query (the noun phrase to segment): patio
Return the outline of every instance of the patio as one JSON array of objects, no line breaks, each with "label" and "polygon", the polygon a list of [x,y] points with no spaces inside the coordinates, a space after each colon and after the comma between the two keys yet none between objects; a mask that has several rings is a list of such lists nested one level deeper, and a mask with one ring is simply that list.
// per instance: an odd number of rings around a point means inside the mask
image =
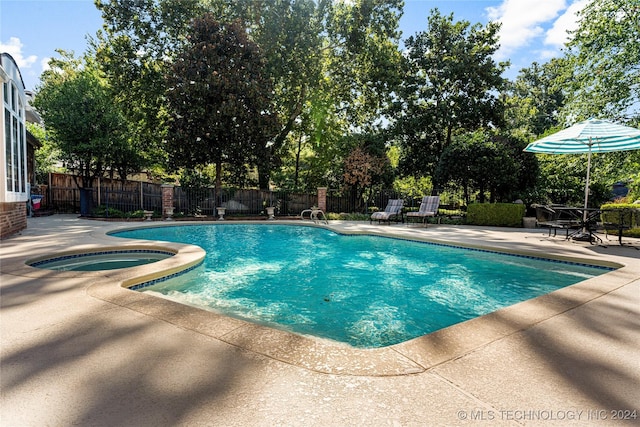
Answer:
[{"label": "patio", "polygon": [[[121,288],[118,283],[128,277],[119,273],[54,273],[25,266],[23,261],[75,247],[87,248],[122,244],[122,239],[104,235],[107,231],[144,224],[82,220],[72,215],[30,218],[26,231],[1,242],[1,400],[0,425],[39,426],[43,425],[140,426],[210,425],[238,426],[289,425],[397,425],[401,426],[502,425],[586,425],[637,424],[640,395],[640,250],[618,246],[613,235],[607,248],[546,236],[547,230],[434,225],[428,227],[400,224],[392,226],[352,222],[330,223],[330,227],[343,232],[383,234],[544,256],[623,265],[617,271],[381,351],[354,350],[259,327]],[[186,247],[174,262],[188,261],[197,255],[197,250]],[[153,267],[143,266],[142,274],[152,274]],[[638,238],[624,241],[639,246]]]}]

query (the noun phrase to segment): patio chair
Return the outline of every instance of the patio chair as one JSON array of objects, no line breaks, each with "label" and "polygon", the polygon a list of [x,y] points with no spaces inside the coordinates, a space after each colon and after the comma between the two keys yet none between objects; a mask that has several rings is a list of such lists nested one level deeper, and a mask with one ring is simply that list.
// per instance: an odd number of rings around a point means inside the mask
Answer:
[{"label": "patio chair", "polygon": [[405,218],[402,215],[402,211],[404,203],[403,199],[389,199],[388,203],[384,211],[375,212],[371,215],[370,219],[370,223],[377,219],[379,224],[381,221],[385,221],[390,222],[393,217],[397,222],[399,216],[403,223]]},{"label": "patio chair", "polygon": [[439,203],[440,201],[439,196],[424,196],[417,212],[409,212],[406,214],[408,222],[410,218],[421,218],[423,223],[426,224],[427,217],[435,217],[438,212]]},{"label": "patio chair", "polygon": [[537,225],[541,227],[549,227],[549,237],[551,237],[551,233],[553,230],[553,237],[556,237],[556,233],[558,229],[566,231],[565,239],[569,239],[571,230],[577,230],[582,228],[581,213],[578,208],[569,207],[561,205],[543,205],[533,204],[532,207],[536,209],[536,213]]}]

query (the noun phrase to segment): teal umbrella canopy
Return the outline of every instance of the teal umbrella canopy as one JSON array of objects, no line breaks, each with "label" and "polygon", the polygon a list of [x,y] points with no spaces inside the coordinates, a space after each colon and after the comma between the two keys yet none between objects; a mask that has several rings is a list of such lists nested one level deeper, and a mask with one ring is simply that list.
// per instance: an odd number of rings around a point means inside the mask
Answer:
[{"label": "teal umbrella canopy", "polygon": [[584,212],[583,218],[586,223],[587,215],[591,159],[591,153],[601,153],[633,150],[640,149],[640,129],[617,124],[606,120],[589,119],[558,132],[528,144],[524,151],[543,154],[575,154],[588,153],[587,173],[585,185]]},{"label": "teal umbrella canopy", "polygon": [[550,154],[576,154],[593,152],[598,153],[633,150],[640,149],[640,129],[620,125],[606,120],[590,119],[528,144],[524,151],[528,152]]}]

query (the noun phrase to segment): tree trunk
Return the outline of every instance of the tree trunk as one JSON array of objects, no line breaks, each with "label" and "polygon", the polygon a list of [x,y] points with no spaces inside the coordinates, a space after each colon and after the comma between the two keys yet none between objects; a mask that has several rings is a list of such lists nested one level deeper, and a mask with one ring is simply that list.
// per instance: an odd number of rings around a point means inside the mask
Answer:
[{"label": "tree trunk", "polygon": [[216,169],[215,186],[216,194],[220,194],[220,192],[222,185],[222,163],[219,159],[217,162],[216,160]]},{"label": "tree trunk", "polygon": [[294,188],[297,189],[299,185],[299,172],[300,158],[302,143],[302,138],[303,138],[302,134],[301,134],[299,139],[296,153],[295,164],[295,173],[294,184]]},{"label": "tree trunk", "polygon": [[270,175],[270,164],[269,160],[270,156],[270,151],[264,158],[260,160],[257,164],[258,176],[258,183],[259,189],[264,190],[269,189]]}]

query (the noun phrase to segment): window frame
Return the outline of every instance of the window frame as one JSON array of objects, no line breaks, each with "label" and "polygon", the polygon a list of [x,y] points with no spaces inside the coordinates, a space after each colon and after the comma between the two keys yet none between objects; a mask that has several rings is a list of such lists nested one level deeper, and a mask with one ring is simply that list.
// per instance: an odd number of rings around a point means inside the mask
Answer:
[{"label": "window frame", "polygon": [[4,165],[3,190],[0,194],[4,193],[3,202],[19,202],[28,200],[28,189],[26,159],[27,154],[26,139],[25,111],[26,99],[13,80],[3,81],[3,111],[2,115],[4,128],[3,153]]}]

